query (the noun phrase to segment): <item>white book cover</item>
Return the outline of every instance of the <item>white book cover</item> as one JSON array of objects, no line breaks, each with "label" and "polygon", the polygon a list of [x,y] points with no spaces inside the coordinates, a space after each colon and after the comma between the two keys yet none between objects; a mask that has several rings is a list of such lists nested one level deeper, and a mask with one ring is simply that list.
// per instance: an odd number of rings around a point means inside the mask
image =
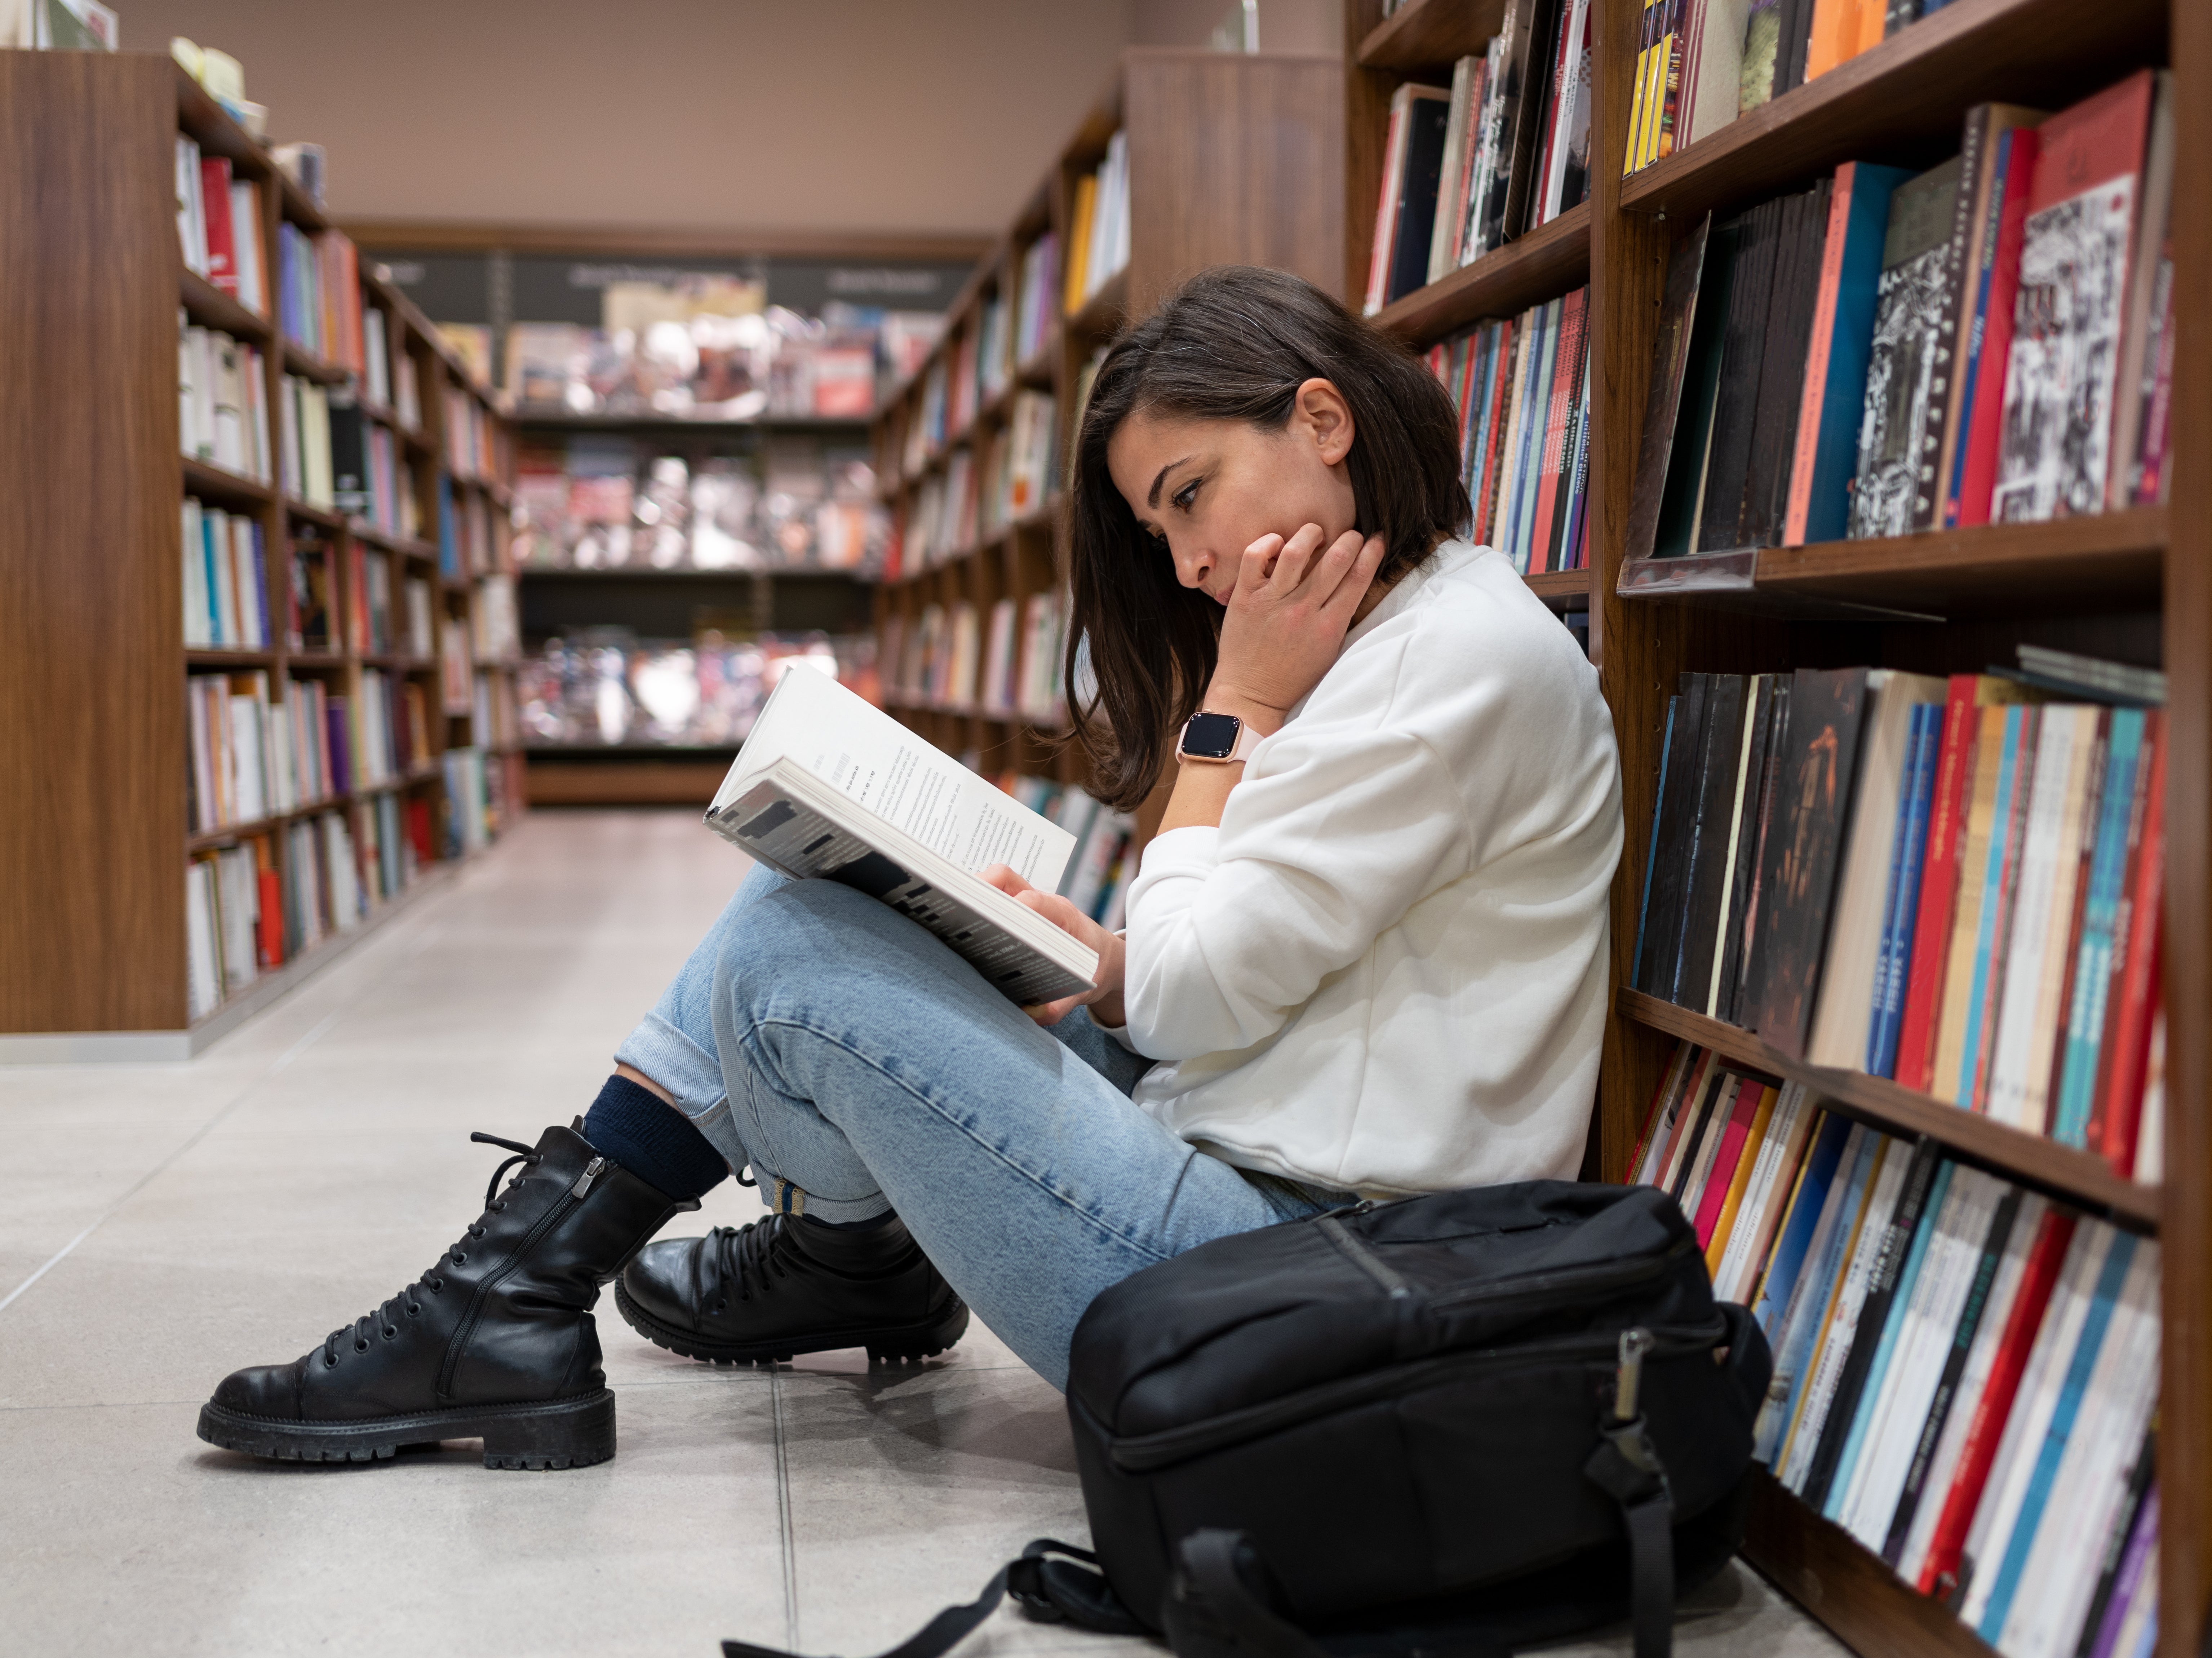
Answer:
[{"label": "white book cover", "polygon": [[2003,1653],[2021,1658],[2058,1658],[2071,1654],[2102,1564],[2103,1547],[2121,1515],[2130,1472],[2139,1452],[2157,1391],[2159,1252],[2155,1244],[2139,1239],[2087,1382],[1998,1644]]},{"label": "white book cover", "polygon": [[1857,771],[1856,783],[1807,1057],[1810,1064],[1856,1070],[1865,1066],[1887,895],[1913,704],[1944,702],[1948,684],[1939,677],[1876,669],[1869,673],[1869,693],[1874,700]]},{"label": "white book cover", "polygon": [[1805,1398],[1786,1449],[1781,1479],[1794,1491],[1802,1491],[1815,1457],[1835,1391],[1854,1341],[1857,1319],[1871,1283],[1874,1268],[1911,1160],[1910,1146],[1898,1141],[1888,1146],[1855,1239],[1836,1304],[1804,1388]]},{"label": "white book cover", "polygon": [[1961,1566],[1966,1588],[1957,1610],[1970,1626],[1980,1625],[2052,1419],[2065,1374],[2084,1327],[2093,1291],[2115,1236],[2110,1225],[2086,1218],[2079,1223],[2016,1394],[2013,1406],[1968,1534]]},{"label": "white book cover", "polygon": [[233,768],[231,794],[235,823],[256,823],[267,817],[259,713],[255,698],[249,694],[232,694],[228,699],[231,743],[228,749]]},{"label": "white book cover", "polygon": [[180,522],[184,643],[189,647],[212,645],[210,599],[200,501],[188,495],[183,499]]},{"label": "white book cover", "polygon": [[1984,1306],[1942,1428],[1922,1483],[1919,1499],[1896,1564],[1899,1574],[1906,1582],[1917,1584],[1948,1495],[1972,1420],[1990,1373],[2024,1275],[2027,1259],[2049,1206],[2045,1199],[2026,1193],[2003,1242]]},{"label": "white book cover", "polygon": [[258,917],[258,884],[252,853],[249,847],[235,847],[221,851],[216,860],[219,913],[226,985],[232,992],[246,987],[258,976],[253,932]]},{"label": "white book cover", "polygon": [[195,1020],[212,1011],[222,1001],[221,964],[216,934],[213,887],[214,864],[204,859],[188,863],[186,875],[187,920],[188,1015]]},{"label": "white book cover", "polygon": [[866,892],[929,929],[1018,1004],[1032,1005],[1091,988],[1097,962],[1093,950],[977,877],[987,865],[1005,863],[1036,888],[1056,890],[1073,844],[1073,838],[819,671],[795,666],[782,675],[705,817],[708,826],[750,855],[796,878],[826,877]]},{"label": "white book cover", "polygon": [[1956,1167],[1907,1307],[1899,1339],[1855,1477],[1844,1523],[1869,1548],[1879,1552],[1884,1546],[1948,1355],[1968,1291],[1981,1256],[1991,1217],[2003,1192],[2002,1183],[1984,1172]]},{"label": "white book cover", "polygon": [[1425,274],[1425,281],[1434,283],[1449,270],[1454,228],[1461,217],[1450,209],[1457,198],[1467,161],[1469,103],[1480,82],[1481,59],[1468,55],[1455,62],[1447,111],[1445,142],[1439,174],[1439,199],[1433,220]]},{"label": "white book cover", "polygon": [[2031,216],[2026,222],[2020,258],[2018,313],[2006,377],[1997,474],[1990,508],[1991,522],[2023,522],[2102,511],[2106,494],[2116,377],[2123,343],[2127,265],[2134,234],[2138,179],[2130,174],[2106,180]]},{"label": "white book cover", "polygon": [[267,314],[266,291],[263,270],[261,229],[258,204],[258,191],[251,182],[234,181],[230,186],[234,254],[239,281],[238,299],[242,306],[258,314]]},{"label": "white book cover", "polygon": [[1845,1217],[1852,1189],[1860,1178],[1859,1163],[1872,1130],[1856,1123],[1849,1130],[1813,1233],[1769,1348],[1776,1357],[1776,1370],[1755,1430],[1755,1456],[1773,1469],[1781,1465],[1803,1391],[1797,1382],[1807,1363],[1784,1370],[1781,1364],[1807,1337],[1808,1325],[1816,1327],[1835,1292],[1837,1274],[1820,1270],[1835,1241],[1838,1229],[1850,1224]]},{"label": "white book cover", "polygon": [[2050,1074],[2075,903],[2087,798],[2095,794],[2094,762],[2098,757],[2098,709],[2083,706],[2051,706],[2043,710],[1991,1063],[1985,1112],[1996,1120],[2039,1134],[2045,1131]]}]

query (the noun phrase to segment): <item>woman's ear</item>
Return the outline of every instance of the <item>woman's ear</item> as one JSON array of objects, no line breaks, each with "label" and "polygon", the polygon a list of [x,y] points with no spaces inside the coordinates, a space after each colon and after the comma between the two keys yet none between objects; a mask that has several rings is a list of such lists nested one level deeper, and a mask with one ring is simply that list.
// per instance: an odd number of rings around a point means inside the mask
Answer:
[{"label": "woman's ear", "polygon": [[1352,446],[1355,434],[1352,411],[1339,389],[1327,379],[1316,377],[1306,380],[1298,386],[1294,400],[1295,419],[1313,442],[1322,464],[1332,468],[1343,462]]}]

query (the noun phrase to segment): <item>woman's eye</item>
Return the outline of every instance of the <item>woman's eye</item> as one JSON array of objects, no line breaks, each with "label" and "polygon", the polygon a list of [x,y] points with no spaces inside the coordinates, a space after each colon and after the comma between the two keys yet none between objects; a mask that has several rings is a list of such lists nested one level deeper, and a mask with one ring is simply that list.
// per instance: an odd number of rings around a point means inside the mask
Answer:
[{"label": "woman's eye", "polygon": [[1175,493],[1171,499],[1173,503],[1178,509],[1187,513],[1191,510],[1199,486],[1199,480],[1192,480]]}]

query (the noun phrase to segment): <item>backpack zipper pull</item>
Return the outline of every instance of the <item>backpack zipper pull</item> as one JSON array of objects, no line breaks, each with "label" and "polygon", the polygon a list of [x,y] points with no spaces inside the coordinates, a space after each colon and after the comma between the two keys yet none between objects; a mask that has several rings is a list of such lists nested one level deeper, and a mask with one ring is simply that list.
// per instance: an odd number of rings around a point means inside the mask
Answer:
[{"label": "backpack zipper pull", "polygon": [[1614,1419],[1619,1424],[1632,1422],[1638,1415],[1641,1370],[1645,1354],[1654,1344],[1650,1331],[1638,1326],[1621,1332],[1618,1345]]},{"label": "backpack zipper pull", "polygon": [[606,1168],[607,1161],[603,1156],[594,1156],[587,1163],[571,1188],[570,1194],[573,1198],[580,1199],[584,1197],[595,1180]]}]

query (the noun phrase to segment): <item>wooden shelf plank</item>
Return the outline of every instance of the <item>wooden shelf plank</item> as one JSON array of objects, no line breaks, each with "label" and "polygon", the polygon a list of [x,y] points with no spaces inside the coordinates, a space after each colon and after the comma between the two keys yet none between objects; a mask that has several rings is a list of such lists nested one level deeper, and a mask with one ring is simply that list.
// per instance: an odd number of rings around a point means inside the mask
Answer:
[{"label": "wooden shelf plank", "polygon": [[345,518],[333,510],[315,507],[298,498],[287,495],[283,501],[286,511],[293,518],[305,520],[330,530],[340,530],[347,527]]},{"label": "wooden shelf plank", "polygon": [[1756,583],[1763,589],[1941,610],[2038,608],[2103,600],[2109,610],[2159,604],[2169,520],[2166,508],[2155,507],[2033,524],[1988,525],[1879,540],[1848,541],[1761,551]]},{"label": "wooden shelf plank", "polygon": [[1615,993],[1615,1011],[1650,1028],[1712,1048],[1729,1059],[1804,1084],[1848,1114],[1905,1134],[1924,1134],[1972,1160],[2144,1230],[2155,1230],[2160,1219],[2160,1192],[2119,1176],[2103,1158],[1863,1073],[1810,1066],[1787,1057],[1753,1034],[1623,986]]},{"label": "wooden shelf plank", "polygon": [[1536,595],[1550,602],[1575,598],[1588,600],[1591,589],[1592,574],[1587,569],[1528,574],[1522,578]]},{"label": "wooden shelf plank", "polygon": [[2126,610],[2154,608],[2160,601],[2170,516],[2165,507],[2153,507],[2031,524],[2001,524],[1907,536],[1758,550],[1754,556],[1721,555],[1731,569],[1754,568],[1749,580],[1727,572],[1708,580],[1698,559],[1650,559],[1624,567],[1621,592],[1631,599],[1691,599],[1717,606],[1788,610],[1790,600],[1808,600],[1808,613],[1823,601],[1942,616]]},{"label": "wooden shelf plank", "polygon": [[275,655],[270,651],[246,647],[237,648],[200,647],[186,647],[185,654],[187,667],[212,668],[234,667],[239,668],[270,667],[275,665]]},{"label": "wooden shelf plank", "polygon": [[1963,112],[1976,101],[1998,98],[2060,109],[2143,62],[2165,60],[2167,0],[1956,0],[1868,51],[1622,182],[1622,209],[1684,218],[1717,208],[1756,202],[1851,159],[1927,166],[1958,151]]},{"label": "wooden shelf plank", "polygon": [[286,372],[325,385],[343,385],[349,377],[349,371],[319,358],[289,338],[283,342],[282,349]]},{"label": "wooden shelf plank", "polygon": [[1502,27],[1504,0],[1409,0],[1361,39],[1356,60],[1364,69],[1410,71],[1449,64],[1462,56],[1480,53]]},{"label": "wooden shelf plank", "polygon": [[272,334],[269,320],[256,313],[200,276],[179,264],[180,301],[191,319],[196,323],[218,330],[252,343],[265,345]]},{"label": "wooden shelf plank", "polygon": [[276,498],[271,487],[210,463],[189,456],[181,458],[185,491],[224,506],[265,506]]},{"label": "wooden shelf plank", "polygon": [[1064,319],[1064,332],[1068,337],[1086,343],[1103,342],[1119,331],[1125,320],[1128,301],[1129,273],[1126,265],[1105,281],[1074,316]]},{"label": "wooden shelf plank", "polygon": [[1415,348],[1424,348],[1480,320],[1511,315],[1582,286],[1589,281],[1592,210],[1587,200],[1545,225],[1386,307],[1373,320]]},{"label": "wooden shelf plank", "polygon": [[1754,1491],[1742,1555],[1760,1572],[1855,1651],[1892,1658],[1996,1658],[1991,1648],[1944,1605],[1918,1593],[1848,1533],[1814,1513],[1763,1468],[1753,1467]]},{"label": "wooden shelf plank", "polygon": [[666,432],[696,430],[712,432],[744,430],[852,433],[864,432],[871,423],[869,416],[766,416],[740,419],[635,413],[577,414],[541,406],[520,405],[512,417],[518,428],[572,430],[628,430]]}]

